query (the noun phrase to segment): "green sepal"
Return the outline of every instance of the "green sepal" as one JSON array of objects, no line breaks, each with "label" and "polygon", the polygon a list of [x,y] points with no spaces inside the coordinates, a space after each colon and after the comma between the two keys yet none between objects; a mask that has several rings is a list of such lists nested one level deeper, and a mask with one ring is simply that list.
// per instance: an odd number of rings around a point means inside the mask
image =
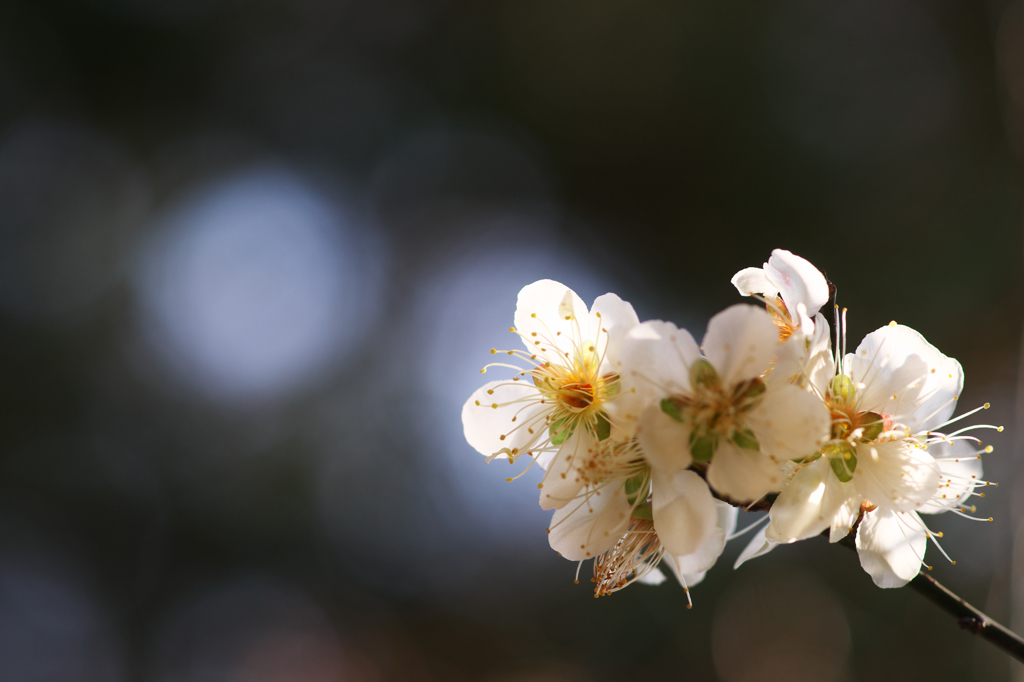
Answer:
[{"label": "green sepal", "polygon": [[609,421],[603,413],[599,413],[595,424],[593,428],[594,434],[599,441],[602,441],[610,437],[611,426]]},{"label": "green sepal", "polygon": [[650,503],[644,502],[634,508],[631,512],[631,518],[640,519],[653,520],[653,510]]},{"label": "green sepal", "polygon": [[689,378],[692,387],[717,388],[721,386],[721,380],[716,370],[706,359],[700,358],[692,363],[689,368]]},{"label": "green sepal", "polygon": [[858,419],[869,423],[863,427],[863,432],[861,437],[865,442],[877,439],[884,432],[884,422],[883,418],[880,414],[872,412],[864,412]]},{"label": "green sepal", "polygon": [[683,422],[683,416],[679,405],[677,399],[667,398],[660,401],[660,407],[663,412],[677,422]]},{"label": "green sepal", "polygon": [[640,472],[625,481],[624,488],[629,504],[634,504],[646,477],[643,472]]},{"label": "green sepal", "polygon": [[701,462],[706,462],[710,461],[716,450],[718,445],[718,440],[716,436],[712,435],[702,435],[696,431],[692,431],[690,435],[689,441],[691,453],[694,461]]},{"label": "green sepal", "polygon": [[760,450],[758,441],[752,431],[746,429],[742,431],[736,431],[732,436],[731,441],[740,448],[756,451]]},{"label": "green sepal", "polygon": [[847,444],[843,444],[834,449],[833,452],[839,452],[839,456],[830,457],[830,465],[837,478],[842,482],[847,482],[851,480],[856,469],[857,463],[856,455],[852,447]]},{"label": "green sepal", "polygon": [[766,392],[767,388],[765,382],[761,379],[756,377],[738,383],[734,390],[734,398],[738,400],[752,401]]},{"label": "green sepal", "polygon": [[562,445],[572,434],[574,430],[574,426],[570,423],[570,417],[564,417],[552,423],[549,427],[550,441],[552,445]]}]

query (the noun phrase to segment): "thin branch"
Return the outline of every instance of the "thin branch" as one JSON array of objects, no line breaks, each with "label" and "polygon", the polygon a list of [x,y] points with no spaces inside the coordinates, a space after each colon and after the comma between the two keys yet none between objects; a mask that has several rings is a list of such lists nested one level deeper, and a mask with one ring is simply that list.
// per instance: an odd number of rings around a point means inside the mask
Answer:
[{"label": "thin branch", "polygon": [[910,587],[956,618],[960,627],[982,637],[1020,662],[1024,662],[1024,639],[992,619],[922,571],[909,583]]},{"label": "thin branch", "polygon": [[[961,628],[981,637],[1024,664],[1024,639],[968,603],[929,575],[922,569],[907,585],[956,618]],[[851,533],[837,543],[856,551],[855,536],[864,512],[862,512]],[[827,531],[822,535],[827,537]]]}]

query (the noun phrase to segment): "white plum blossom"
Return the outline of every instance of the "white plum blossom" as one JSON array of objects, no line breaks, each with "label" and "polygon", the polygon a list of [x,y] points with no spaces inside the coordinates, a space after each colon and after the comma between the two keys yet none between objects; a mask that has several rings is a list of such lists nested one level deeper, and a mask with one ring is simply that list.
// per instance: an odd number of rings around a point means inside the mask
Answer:
[{"label": "white plum blossom", "polygon": [[492,354],[505,354],[522,364],[496,363],[487,366],[512,368],[515,373],[509,380],[489,382],[475,392],[463,406],[462,419],[467,442],[490,459],[506,458],[513,462],[522,455],[532,456],[546,471],[541,487],[540,503],[544,509],[560,509],[576,497],[588,481],[582,473],[599,442],[611,436],[612,428],[605,409],[618,392],[617,355],[622,336],[639,321],[631,305],[612,293],[598,297],[590,311],[576,293],[558,282],[542,280],[524,287],[519,294],[512,332],[519,336],[526,350],[491,350]]},{"label": "white plum blossom", "polygon": [[950,420],[963,385],[963,372],[957,361],[944,355],[911,328],[893,323],[868,335],[853,354],[838,358],[831,381],[812,386],[831,412],[831,437],[814,459],[793,467],[788,483],[772,505],[764,538],[767,543],[791,542],[827,532],[832,543],[846,537],[860,518],[856,541],[862,565],[880,587],[900,587],[918,574],[928,538],[935,539],[917,512],[938,513],[962,506],[978,485],[986,485],[980,478],[980,451],[969,445],[974,439],[960,431],[949,434],[939,432]]},{"label": "white plum blossom", "polygon": [[742,295],[762,299],[777,326],[782,343],[770,380],[796,383],[804,386],[825,370],[825,363],[831,352],[829,326],[819,310],[829,299],[829,285],[823,274],[807,260],[786,250],[776,248],[763,268],[745,268],[732,277],[732,283]]},{"label": "white plum blossom", "polygon": [[[549,545],[569,561],[592,561],[595,596],[609,595],[632,583],[657,584],[673,573],[687,593],[718,560],[728,539],[754,531],[736,566],[785,544],[820,535],[856,546],[863,569],[883,589],[905,585],[920,572],[929,543],[949,559],[925,521],[928,515],[948,512],[978,520],[970,498],[982,495],[981,454],[993,451],[970,432],[990,425],[946,428],[978,410],[952,418],[964,381],[959,362],[942,354],[914,330],[894,322],[866,336],[854,353],[846,354],[846,311],[836,308],[835,352],[829,325],[819,310],[829,299],[831,286],[811,262],[778,248],[763,267],[742,269],[731,281],[740,293],[761,300],[766,307],[736,304],[712,317],[701,345],[684,329],[658,319],[641,323],[631,305],[612,293],[597,298],[590,310],[569,287],[547,279],[532,283],[520,291],[512,329],[526,348],[490,351],[501,359],[482,369],[511,369],[509,379],[486,383],[463,405],[462,416],[466,440],[489,461],[527,459],[544,469],[539,504],[553,513],[548,529]],[[735,534],[738,507],[768,511],[764,518]]]},{"label": "white plum blossom", "polygon": [[701,348],[687,331],[665,321],[648,321],[631,329],[623,342],[620,373],[623,393],[610,410],[626,433],[634,433],[653,469],[670,478],[695,464],[705,470],[708,483],[719,494],[739,502],[751,502],[783,486],[781,466],[785,461],[810,455],[828,438],[830,417],[822,402],[811,393],[791,384],[767,384],[763,379],[778,354],[780,342],[776,325],[767,312],[750,305],[734,305],[711,319]]},{"label": "white plum blossom", "polygon": [[761,268],[745,268],[732,277],[732,283],[743,296],[760,295],[766,301],[785,340],[796,331],[806,338],[813,337],[816,320],[811,317],[817,315],[819,310],[829,299],[829,287],[822,273],[807,260],[784,249],[775,249],[767,263]]}]

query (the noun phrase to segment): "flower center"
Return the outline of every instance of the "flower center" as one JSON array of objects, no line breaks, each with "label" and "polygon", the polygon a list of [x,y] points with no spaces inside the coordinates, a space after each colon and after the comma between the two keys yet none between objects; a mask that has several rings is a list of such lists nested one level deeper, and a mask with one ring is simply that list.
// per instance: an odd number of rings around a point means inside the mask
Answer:
[{"label": "flower center", "polygon": [[545,394],[545,398],[557,404],[563,411],[573,414],[596,412],[617,388],[619,379],[618,374],[611,372],[598,376],[598,359],[593,350],[593,344],[588,344],[588,352],[578,352],[571,362],[565,365],[560,365],[549,362],[534,368],[531,373],[535,385]]},{"label": "flower center", "polygon": [[850,378],[842,373],[833,378],[825,397],[825,402],[831,413],[832,418],[831,439],[820,451],[821,455],[828,457],[833,471],[839,480],[845,482],[851,480],[857,467],[856,444],[875,441],[885,432],[891,430],[891,417],[870,411],[858,411],[854,405],[856,398],[856,387]]},{"label": "flower center", "polygon": [[755,435],[745,426],[747,412],[758,404],[766,389],[764,382],[759,378],[744,380],[730,387],[724,385],[713,366],[707,360],[701,359],[693,363],[689,369],[692,394],[672,396],[662,401],[661,409],[671,417],[691,427],[690,443],[691,453],[696,461],[705,462],[710,460],[721,441],[730,441],[742,448],[760,450]]}]

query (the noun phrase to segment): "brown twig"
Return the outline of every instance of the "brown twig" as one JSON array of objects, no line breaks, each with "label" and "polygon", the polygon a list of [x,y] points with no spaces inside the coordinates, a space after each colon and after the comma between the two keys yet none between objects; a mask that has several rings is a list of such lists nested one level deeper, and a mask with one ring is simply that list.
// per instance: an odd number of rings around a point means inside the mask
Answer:
[{"label": "brown twig", "polygon": [[992,619],[922,571],[909,583],[910,587],[927,598],[948,613],[958,619],[958,623],[961,628],[980,636],[1019,661],[1024,662],[1024,639]]},{"label": "brown twig", "polygon": [[[907,585],[956,618],[961,628],[981,637],[1024,664],[1024,639],[968,603],[922,570]],[[837,543],[856,551],[855,537],[860,521],[863,516],[863,511],[858,518],[851,533]],[[827,538],[827,530],[823,535]]]}]

